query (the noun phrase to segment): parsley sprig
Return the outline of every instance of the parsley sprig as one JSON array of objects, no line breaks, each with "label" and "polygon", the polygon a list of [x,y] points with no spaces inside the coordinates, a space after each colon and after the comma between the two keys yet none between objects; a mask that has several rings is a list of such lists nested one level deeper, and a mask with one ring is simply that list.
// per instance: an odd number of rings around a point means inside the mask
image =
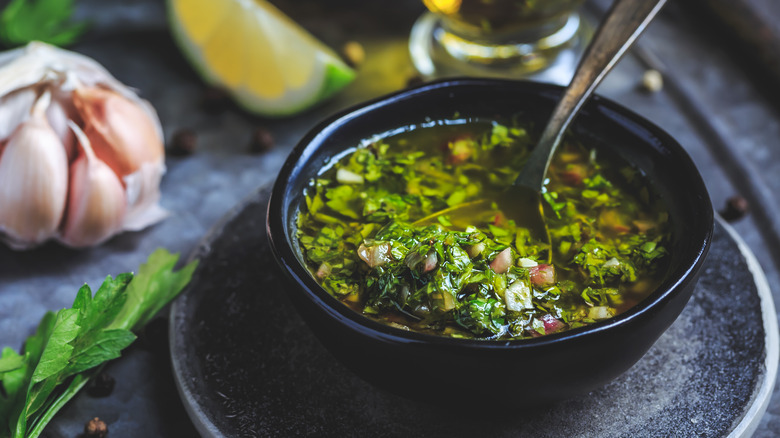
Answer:
[{"label": "parsley sprig", "polygon": [[0,15],[0,42],[9,47],[20,46],[32,41],[40,41],[59,46],[66,46],[76,41],[86,30],[88,26],[86,22],[73,22],[71,18],[74,7],[74,0],[12,0]]},{"label": "parsley sprig", "polygon": [[187,285],[197,264],[193,262],[178,271],[172,271],[179,256],[160,248],[152,254],[136,275],[128,273],[118,275],[114,278],[108,276],[93,296],[88,284],[79,289],[72,307],[55,312],[47,312],[41,320],[35,333],[26,340],[21,354],[9,347],[3,348],[0,358],[0,437],[31,438],[39,436],[52,418],[102,367],[108,361],[119,357],[122,351],[136,339],[136,333]]}]

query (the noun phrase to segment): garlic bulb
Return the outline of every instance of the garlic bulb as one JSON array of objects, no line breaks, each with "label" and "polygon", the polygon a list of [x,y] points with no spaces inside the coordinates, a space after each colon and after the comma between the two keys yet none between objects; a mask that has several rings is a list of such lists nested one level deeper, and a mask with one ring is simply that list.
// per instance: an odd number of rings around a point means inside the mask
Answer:
[{"label": "garlic bulb", "polygon": [[154,109],[91,58],[34,41],[24,48],[0,53],[0,239],[17,249],[31,248],[51,238],[73,247],[96,246],[122,230],[140,230],[164,218],[168,214],[159,205],[159,184],[165,169],[161,125]]}]

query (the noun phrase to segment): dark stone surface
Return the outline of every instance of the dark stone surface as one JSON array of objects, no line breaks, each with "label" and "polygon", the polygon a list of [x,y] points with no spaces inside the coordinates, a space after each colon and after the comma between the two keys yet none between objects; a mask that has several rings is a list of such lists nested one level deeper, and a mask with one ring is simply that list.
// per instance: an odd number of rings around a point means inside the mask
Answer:
[{"label": "dark stone surface", "polygon": [[[413,74],[404,43],[409,28],[422,6],[420,0],[404,0],[389,8],[375,0],[282,1],[284,8],[336,49],[348,39],[358,40],[366,49],[366,58],[355,83],[330,102],[298,116],[281,120],[266,120],[244,114],[231,105],[216,109],[203,107],[205,87],[183,59],[167,33],[164,0],[78,0],[77,16],[94,21],[92,32],[73,49],[95,58],[126,84],[138,89],[158,110],[168,140],[177,129],[193,129],[199,137],[197,151],[189,157],[167,157],[168,171],[162,182],[162,205],[171,212],[169,219],[145,231],[121,235],[99,247],[77,252],[52,244],[22,254],[0,247],[0,346],[19,348],[45,311],[70,306],[80,284],[98,285],[106,275],[135,270],[156,247],[162,247],[188,255],[214,223],[255,189],[273,180],[289,150],[317,120],[350,104],[404,87]],[[695,15],[669,4],[638,43],[662,60],[677,81],[705,111],[704,120],[722,134],[731,155],[715,154],[709,141],[695,125],[678,96],[672,96],[667,89],[653,95],[636,91],[647,64],[630,54],[613,71],[598,91],[656,122],[685,146],[701,171],[716,207],[724,205],[729,197],[740,194],[742,173],[733,171],[733,158],[755,178],[764,202],[751,205],[751,213],[733,225],[759,259],[773,289],[775,300],[780,300],[778,260],[768,246],[780,232],[780,147],[780,118],[763,90],[751,83],[743,65],[721,47],[724,38],[716,28],[707,28]],[[80,393],[55,419],[45,433],[50,437],[77,437],[87,421],[97,415],[107,421],[111,437],[187,437],[196,435],[175,391],[167,353],[155,353],[138,344],[106,369],[117,381],[111,396],[96,399]],[[758,438],[780,437],[780,392],[778,388],[754,436]],[[247,147],[254,128],[265,125],[274,139],[275,147],[265,154],[250,154]],[[644,416],[629,405],[604,406],[604,417],[614,418]],[[755,209],[762,209],[774,226],[756,221]],[[612,0],[589,0],[588,5],[605,5]],[[698,422],[706,421],[700,411],[691,417]],[[636,381],[653,390],[653,382]],[[679,378],[672,368],[667,378]],[[431,418],[431,429],[440,422]]]},{"label": "dark stone surface", "polygon": [[[738,248],[720,223],[716,225],[713,244],[694,295],[681,316],[651,349],[633,368],[610,384],[583,397],[565,401],[548,408],[491,416],[470,415],[467,407],[489,404],[490,400],[462,400],[463,410],[446,409],[407,400],[375,389],[341,366],[318,342],[290,304],[266,241],[264,214],[268,191],[262,189],[200,245],[196,255],[202,262],[191,285],[172,310],[172,354],[179,383],[196,422],[216,436],[407,436],[577,436],[588,437],[727,436],[741,421],[767,377],[764,362],[766,353],[760,300],[752,276]],[[496,369],[496,375],[467,378],[500,379],[504,372]],[[517,376],[521,378],[556,378],[552,376]]]}]

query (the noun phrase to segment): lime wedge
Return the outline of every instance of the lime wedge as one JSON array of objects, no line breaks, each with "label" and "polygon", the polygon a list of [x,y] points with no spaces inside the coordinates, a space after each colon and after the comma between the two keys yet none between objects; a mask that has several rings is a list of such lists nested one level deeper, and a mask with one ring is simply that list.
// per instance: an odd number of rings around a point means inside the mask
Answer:
[{"label": "lime wedge", "polygon": [[341,60],[339,56],[271,4],[264,0],[168,0],[168,13],[173,35],[184,54],[206,82],[227,90],[239,105],[253,113],[266,116],[286,116],[302,111],[339,91],[354,79],[356,73]]}]

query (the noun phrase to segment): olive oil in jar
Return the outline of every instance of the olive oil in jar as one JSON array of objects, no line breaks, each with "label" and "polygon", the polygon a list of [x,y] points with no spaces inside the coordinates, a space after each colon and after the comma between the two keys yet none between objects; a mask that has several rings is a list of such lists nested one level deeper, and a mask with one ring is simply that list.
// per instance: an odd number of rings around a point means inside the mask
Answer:
[{"label": "olive oil in jar", "polygon": [[564,20],[567,15],[580,4],[583,0],[422,0],[426,7],[431,11],[450,20],[453,26],[461,30],[467,29],[472,32],[506,34],[520,32],[526,29],[537,28],[542,24]]}]

